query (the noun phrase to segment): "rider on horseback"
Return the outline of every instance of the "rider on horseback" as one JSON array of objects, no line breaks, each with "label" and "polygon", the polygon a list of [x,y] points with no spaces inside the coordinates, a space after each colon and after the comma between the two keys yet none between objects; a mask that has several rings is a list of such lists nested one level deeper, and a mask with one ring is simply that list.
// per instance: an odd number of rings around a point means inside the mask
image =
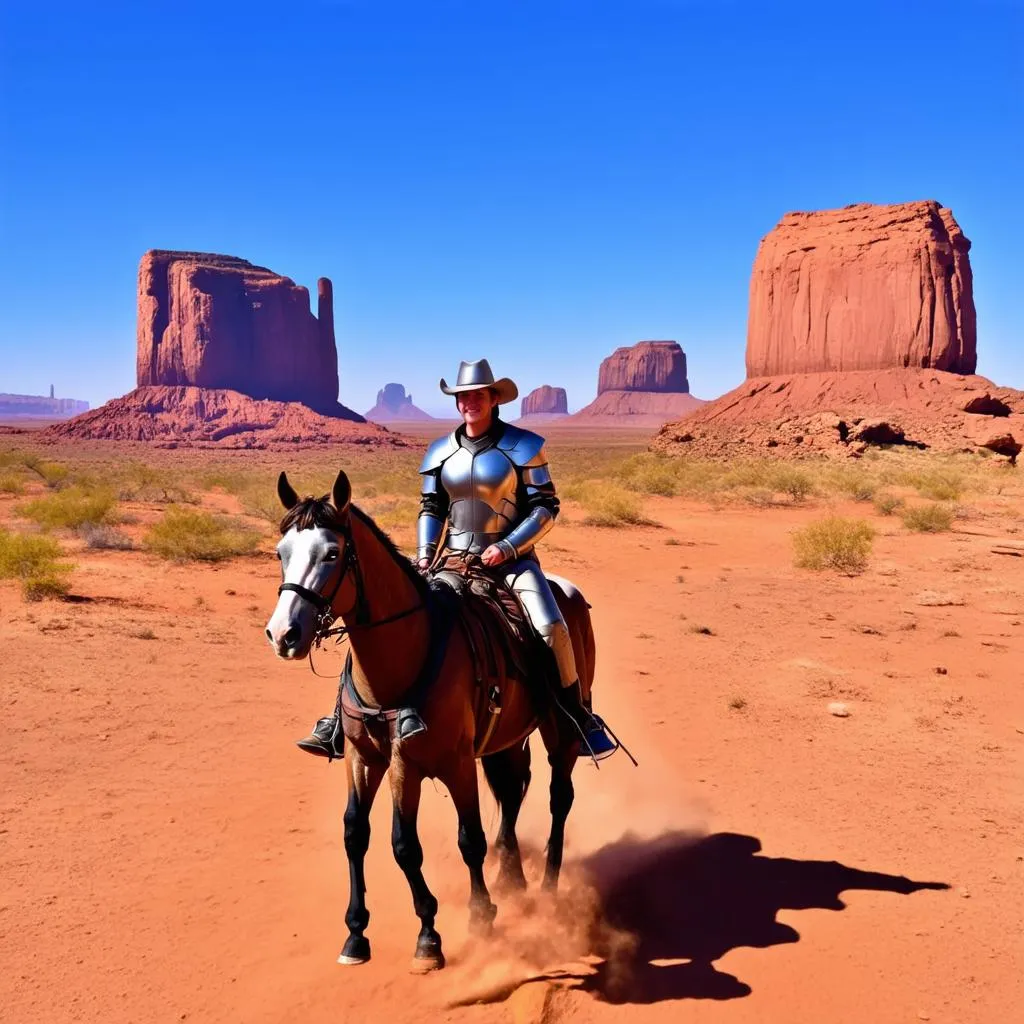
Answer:
[{"label": "rider on horseback", "polygon": [[[442,378],[441,391],[454,397],[464,424],[429,447],[420,468],[422,479],[421,511],[418,520],[418,567],[425,572],[434,564],[442,537],[447,532],[442,553],[477,554],[484,565],[496,571],[517,594],[534,628],[554,654],[562,686],[555,702],[571,718],[585,739],[584,752],[605,757],[616,749],[599,718],[592,713],[583,700],[568,628],[533,549],[535,544],[551,529],[560,508],[540,436],[502,421],[496,407],[518,397],[517,387],[508,377],[495,381],[487,360],[461,363],[456,384],[450,388]],[[297,743],[303,749],[322,756],[338,757],[333,738],[338,733],[336,717],[321,718],[310,736]],[[401,708],[396,723],[396,738],[403,741],[427,729],[415,707]]]}]

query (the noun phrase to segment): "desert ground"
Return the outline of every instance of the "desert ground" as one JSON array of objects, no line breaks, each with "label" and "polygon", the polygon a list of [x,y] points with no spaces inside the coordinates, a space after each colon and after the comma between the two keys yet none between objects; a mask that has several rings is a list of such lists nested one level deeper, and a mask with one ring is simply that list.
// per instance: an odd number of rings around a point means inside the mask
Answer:
[{"label": "desert ground", "polygon": [[[578,767],[563,889],[553,904],[536,892],[500,899],[494,939],[484,944],[466,937],[468,880],[456,847],[456,820],[446,793],[427,785],[421,817],[426,876],[438,897],[449,968],[425,978],[408,973],[418,925],[389,841],[390,800],[377,800],[367,871],[373,962],[353,969],[334,964],[343,940],[347,879],[341,830],[345,768],[303,754],[292,743],[332,707],[342,649],[321,651],[315,668],[275,660],[262,633],[276,599],[273,476],[284,467],[300,491],[324,487],[341,465],[353,476],[356,502],[375,513],[405,549],[413,543],[417,453],[164,451],[107,444],[40,446],[31,433],[0,436],[0,524],[6,537],[41,533],[25,506],[112,487],[106,542],[57,524],[48,529],[70,564],[65,595],[29,601],[18,578],[0,581],[4,731],[0,807],[0,997],[4,1019],[19,1023],[196,1021],[205,1024],[557,1021],[716,1022],[987,1022],[1011,1017],[1024,1000],[1024,686],[1024,481],[998,458],[954,460],[887,452],[837,467],[808,466],[782,477],[752,466],[741,479],[695,463],[684,471],[627,459],[644,449],[646,436],[552,430],[552,469],[566,496],[560,523],[541,548],[545,566],[577,581],[592,604],[598,643],[596,705],[638,756]],[[256,535],[251,553],[212,562],[163,557],[146,544],[152,528],[181,507],[225,516]],[[864,569],[813,571],[794,565],[794,533],[832,513],[869,523],[876,534]],[[539,755],[519,832],[536,880],[546,831],[546,765]],[[921,533],[904,524],[897,502],[946,508],[951,528]],[[602,505],[605,486],[627,495],[611,513]],[[485,796],[485,823],[493,836],[494,803]]]}]

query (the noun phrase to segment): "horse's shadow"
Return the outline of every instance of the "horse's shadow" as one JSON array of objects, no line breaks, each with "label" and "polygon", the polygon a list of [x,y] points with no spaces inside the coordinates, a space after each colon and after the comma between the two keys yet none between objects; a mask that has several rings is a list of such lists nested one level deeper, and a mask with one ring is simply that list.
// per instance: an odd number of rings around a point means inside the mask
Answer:
[{"label": "horse's shadow", "polygon": [[752,989],[732,975],[716,970],[714,962],[732,949],[744,946],[760,948],[799,941],[799,932],[775,919],[779,909],[845,909],[840,894],[849,888],[908,894],[924,889],[948,889],[945,883],[912,881],[906,877],[856,869],[834,861],[800,860],[760,856],[761,844],[756,838],[726,832],[702,838],[678,831],[652,840],[625,839],[601,849],[582,864],[598,895],[606,922],[633,935],[636,943],[625,953],[611,951],[593,974],[581,979],[581,987],[612,1003],[647,1003],[684,998],[729,999],[749,995]]}]

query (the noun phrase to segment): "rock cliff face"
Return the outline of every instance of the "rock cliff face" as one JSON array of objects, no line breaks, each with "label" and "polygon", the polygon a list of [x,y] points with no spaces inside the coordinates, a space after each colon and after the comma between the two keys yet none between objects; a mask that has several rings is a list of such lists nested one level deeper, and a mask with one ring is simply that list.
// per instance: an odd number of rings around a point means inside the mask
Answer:
[{"label": "rock cliff face", "polygon": [[521,417],[534,416],[551,416],[566,415],[568,411],[566,389],[544,385],[533,390],[521,402]]},{"label": "rock cliff face", "polygon": [[411,393],[407,395],[404,386],[398,383],[390,383],[378,392],[375,406],[364,415],[367,420],[378,423],[422,420],[426,422],[435,418],[413,404]]},{"label": "rock cliff face", "polygon": [[836,210],[787,214],[759,245],[750,285],[746,365],[748,378],[797,373],[926,368],[973,375],[976,367],[976,322],[968,241],[950,211],[932,200],[892,205],[857,204]]},{"label": "rock cliff face", "polygon": [[619,347],[613,354],[602,361],[599,372],[598,395],[611,391],[623,391],[669,393],[689,393],[685,353],[676,341],[642,341],[632,346]]},{"label": "rock cliff face", "polygon": [[705,403],[689,394],[685,353],[676,341],[642,341],[632,346],[620,347],[600,365],[597,399],[569,418],[572,423],[611,426],[656,426],[685,415]]},{"label": "rock cliff face", "polygon": [[141,260],[138,280],[137,385],[191,386],[238,391],[251,397],[300,402],[322,413],[338,414],[338,374],[333,322],[331,281],[321,278],[318,284],[318,317],[311,314],[309,291],[277,273],[235,257],[216,254],[151,250]]}]

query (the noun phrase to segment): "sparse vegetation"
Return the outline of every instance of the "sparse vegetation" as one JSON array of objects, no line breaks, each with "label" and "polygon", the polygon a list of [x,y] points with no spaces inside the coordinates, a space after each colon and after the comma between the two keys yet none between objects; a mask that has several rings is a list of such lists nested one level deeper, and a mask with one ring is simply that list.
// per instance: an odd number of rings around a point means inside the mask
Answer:
[{"label": "sparse vegetation", "polygon": [[207,512],[174,505],[168,508],[163,518],[149,530],[144,543],[146,549],[166,559],[178,561],[200,560],[215,561],[253,552],[260,542],[260,534],[224,516],[215,516]]},{"label": "sparse vegetation", "polygon": [[937,503],[932,503],[925,505],[917,505],[906,508],[901,515],[904,526],[908,529],[915,532],[944,532],[951,529],[953,518],[953,513],[950,507]]},{"label": "sparse vegetation", "polygon": [[0,528],[0,578],[20,580],[25,599],[34,600],[65,595],[68,590],[68,578],[73,568],[72,564],[63,560],[60,546],[54,538],[13,533]]},{"label": "sparse vegetation", "polygon": [[849,573],[862,572],[866,567],[874,536],[874,529],[865,521],[832,515],[814,522],[794,533],[795,563],[798,567],[818,570],[835,569]]},{"label": "sparse vegetation", "polygon": [[747,705],[746,699],[741,696],[733,696],[729,702],[729,708],[733,710],[743,710]]},{"label": "sparse vegetation", "polygon": [[0,476],[0,493],[15,495],[20,495],[24,493],[24,484],[21,478],[13,473],[5,473]]},{"label": "sparse vegetation", "polygon": [[573,488],[571,492],[573,498],[580,503],[585,512],[584,524],[609,527],[625,525],[649,525],[653,522],[644,515],[641,504],[636,495],[615,484],[586,482]]},{"label": "sparse vegetation", "polygon": [[113,527],[106,524],[88,523],[79,528],[78,533],[85,543],[87,548],[97,550],[130,550],[135,546],[129,536]]},{"label": "sparse vegetation", "polygon": [[921,474],[917,479],[915,485],[919,494],[923,497],[939,501],[954,501],[963,495],[965,488],[965,481],[961,475],[952,471],[935,470]]},{"label": "sparse vegetation", "polygon": [[891,516],[901,509],[905,506],[904,500],[890,493],[884,492],[877,495],[874,500],[874,506],[875,510],[879,515],[886,516]]},{"label": "sparse vegetation", "polygon": [[111,483],[116,487],[118,499],[145,502],[162,503],[195,502],[194,498],[179,472],[156,468],[141,462],[130,462],[120,467]]},{"label": "sparse vegetation", "polygon": [[688,631],[693,634],[710,636],[714,635],[713,629],[705,625],[692,624],[688,627]]},{"label": "sparse vegetation", "polygon": [[26,503],[18,508],[18,512],[46,529],[62,528],[77,529],[87,524],[98,524],[111,521],[117,500],[111,492],[101,489],[92,490],[76,484]]}]

